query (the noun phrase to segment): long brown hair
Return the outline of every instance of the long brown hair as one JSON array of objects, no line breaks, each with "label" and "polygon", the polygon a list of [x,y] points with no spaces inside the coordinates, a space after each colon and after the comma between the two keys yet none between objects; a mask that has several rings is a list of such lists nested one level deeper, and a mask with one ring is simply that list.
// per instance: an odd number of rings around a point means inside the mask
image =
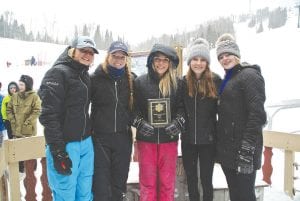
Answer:
[{"label": "long brown hair", "polygon": [[209,67],[209,64],[208,64],[205,70],[201,75],[199,82],[197,82],[196,76],[194,72],[192,70],[190,66],[186,76],[187,82],[188,93],[190,97],[195,97],[195,96],[197,93],[203,96],[204,97],[216,98],[217,97],[217,93],[215,85],[213,79],[213,75]]},{"label": "long brown hair", "polygon": [[[131,61],[130,56],[126,56],[125,72],[126,72],[128,82],[129,90],[129,101],[128,99],[129,104],[128,106],[131,111],[133,108],[133,83],[131,71]],[[106,57],[104,62],[101,64],[104,71],[104,72],[108,74],[108,70],[107,67],[109,63],[108,64],[108,59],[110,55],[110,53],[108,53]]]}]

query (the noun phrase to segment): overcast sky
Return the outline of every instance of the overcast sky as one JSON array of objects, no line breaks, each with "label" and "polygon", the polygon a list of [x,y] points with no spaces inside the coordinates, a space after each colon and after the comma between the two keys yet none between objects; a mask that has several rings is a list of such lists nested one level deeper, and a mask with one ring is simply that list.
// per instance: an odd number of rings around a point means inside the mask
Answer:
[{"label": "overcast sky", "polygon": [[6,0],[1,2],[0,11],[2,13],[8,10],[14,12],[14,18],[26,25],[26,30],[47,30],[49,34],[54,33],[60,37],[72,34],[75,24],[81,27],[83,23],[92,24],[99,24],[102,30],[107,29],[111,30],[115,34],[122,36],[132,44],[135,44],[147,39],[152,35],[157,36],[167,33],[173,33],[187,31],[195,27],[202,22],[211,19],[215,19],[219,16],[227,16],[231,14],[235,14],[244,13],[249,11],[249,1],[252,1],[252,10],[272,5],[284,0],[179,0],[89,0],[47,0],[27,0],[23,1],[17,0]]}]

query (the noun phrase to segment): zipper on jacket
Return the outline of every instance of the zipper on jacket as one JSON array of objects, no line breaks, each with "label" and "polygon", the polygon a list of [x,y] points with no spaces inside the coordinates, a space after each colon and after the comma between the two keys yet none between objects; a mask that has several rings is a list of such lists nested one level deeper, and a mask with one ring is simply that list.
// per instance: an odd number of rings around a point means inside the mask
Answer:
[{"label": "zipper on jacket", "polygon": [[115,81],[115,91],[116,97],[115,112],[115,120],[114,127],[114,131],[117,132],[117,127],[116,129],[117,125],[116,127],[117,121],[117,112],[118,98],[117,82],[118,81]]},{"label": "zipper on jacket", "polygon": [[[79,75],[79,78],[83,85],[86,89],[86,101],[84,105],[84,126],[83,133],[81,137],[81,141],[82,140],[84,135],[85,135],[86,127],[86,106],[88,102],[88,88],[87,86],[83,81]],[[82,76],[84,72],[85,71],[82,71]]]},{"label": "zipper on jacket", "polygon": [[197,114],[196,116],[197,110],[197,95],[198,91],[196,90],[194,101],[194,108],[195,106],[194,113],[194,130],[195,128],[194,133],[195,137],[194,138],[194,143],[197,144],[197,137],[196,133],[197,129]]},{"label": "zipper on jacket", "polygon": [[[158,145],[160,142],[159,137],[160,135],[160,131],[159,133],[160,129],[159,127],[158,130]],[[159,99],[160,97],[160,92],[158,88]]]}]

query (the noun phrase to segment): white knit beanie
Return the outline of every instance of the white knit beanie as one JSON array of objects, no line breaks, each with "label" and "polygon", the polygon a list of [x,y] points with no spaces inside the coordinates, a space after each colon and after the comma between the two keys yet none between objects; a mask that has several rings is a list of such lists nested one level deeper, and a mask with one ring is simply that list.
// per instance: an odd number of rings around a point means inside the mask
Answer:
[{"label": "white knit beanie", "polygon": [[221,35],[218,39],[216,43],[216,49],[218,61],[221,54],[226,53],[232,54],[238,57],[239,58],[241,57],[239,48],[236,42],[234,37],[230,34],[228,33],[224,33],[226,34]]},{"label": "white knit beanie", "polygon": [[209,44],[206,40],[202,38],[198,38],[189,45],[187,57],[187,64],[190,65],[190,63],[193,58],[198,56],[204,58],[209,64],[210,62],[210,57]]}]

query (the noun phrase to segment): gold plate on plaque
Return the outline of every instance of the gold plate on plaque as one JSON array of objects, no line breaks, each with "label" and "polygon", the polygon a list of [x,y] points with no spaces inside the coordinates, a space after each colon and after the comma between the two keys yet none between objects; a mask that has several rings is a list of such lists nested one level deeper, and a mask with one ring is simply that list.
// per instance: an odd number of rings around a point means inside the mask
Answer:
[{"label": "gold plate on plaque", "polygon": [[169,124],[171,120],[170,105],[170,99],[168,98],[161,98],[159,99],[148,99],[148,119],[151,125],[155,127],[164,127]]}]

